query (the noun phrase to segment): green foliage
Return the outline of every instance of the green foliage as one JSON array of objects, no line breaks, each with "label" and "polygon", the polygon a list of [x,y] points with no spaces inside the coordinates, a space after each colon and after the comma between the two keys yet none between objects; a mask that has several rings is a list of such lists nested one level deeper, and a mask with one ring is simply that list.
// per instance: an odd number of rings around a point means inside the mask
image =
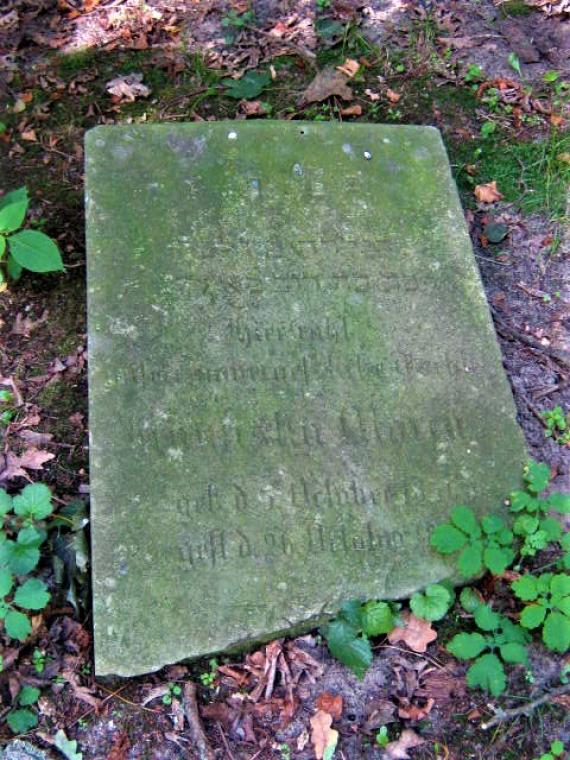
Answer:
[{"label": "green foliage", "polygon": [[[4,270],[0,270],[0,284],[5,282],[5,272],[13,279],[19,279],[23,269],[40,273],[64,270],[60,252],[55,242],[42,232],[35,230],[20,230],[24,222],[29,203],[26,186],[20,188],[8,193],[0,199],[0,260],[4,265]],[[8,250],[8,257],[4,263],[4,258]]]},{"label": "green foliage", "polygon": [[83,756],[82,752],[77,752],[77,741],[68,739],[64,731],[60,728],[55,736],[54,746],[62,753],[67,760],[82,760]]},{"label": "green foliage", "polygon": [[376,740],[376,744],[382,748],[384,748],[388,745],[389,741],[388,730],[386,725],[382,725],[376,735],[375,740]]},{"label": "green foliage", "polygon": [[552,650],[564,653],[570,648],[570,576],[563,574],[544,573],[537,577],[529,574],[524,575],[512,583],[512,590],[517,597],[528,604],[523,609],[520,618],[521,625],[528,629],[534,629],[542,626],[542,638],[546,646]]},{"label": "green foliage", "polygon": [[471,82],[475,83],[484,81],[485,77],[484,72],[480,65],[474,64],[470,64],[464,76],[464,82]]},{"label": "green foliage", "polygon": [[12,498],[5,490],[0,489],[0,517],[3,522],[3,529],[0,534],[0,618],[3,622],[6,634],[14,639],[24,642],[31,632],[31,624],[27,612],[43,609],[49,603],[50,595],[44,582],[36,577],[24,577],[35,569],[39,561],[41,544],[45,541],[47,534],[43,522],[53,511],[50,489],[42,484],[32,484],[26,486],[19,495]]},{"label": "green foliage", "polygon": [[410,603],[410,607],[413,613],[418,617],[426,620],[433,621],[439,620],[444,617],[454,600],[454,594],[447,588],[439,583],[427,586],[424,593],[415,593],[411,598]]},{"label": "green foliage", "polygon": [[163,704],[168,705],[172,704],[173,699],[181,695],[182,693],[182,688],[178,685],[174,683],[170,682],[167,685],[167,692],[163,695],[162,700]]},{"label": "green foliage", "polygon": [[236,10],[232,9],[221,21],[222,26],[226,29],[225,40],[226,44],[232,44],[235,40],[240,32],[246,27],[255,23],[255,16],[253,10],[249,10],[243,13],[239,14]]},{"label": "green foliage", "polygon": [[239,79],[226,78],[221,81],[228,88],[226,94],[230,97],[238,100],[245,99],[247,100],[258,96],[268,86],[271,81],[271,76],[267,73],[252,71],[248,71]]},{"label": "green foliage", "polygon": [[28,685],[24,685],[18,694],[14,702],[15,706],[8,714],[6,719],[11,731],[15,734],[25,733],[38,725],[38,719],[36,713],[28,708],[37,703],[41,693],[39,689]]},{"label": "green foliage", "polygon": [[219,664],[217,659],[213,658],[209,660],[209,671],[205,672],[200,675],[200,679],[203,685],[211,688],[215,683],[217,676],[217,671]]},{"label": "green foliage", "polygon": [[451,512],[451,522],[436,527],[432,534],[431,545],[442,554],[451,554],[459,551],[458,565],[461,575],[467,578],[479,575],[485,567],[494,574],[500,574],[514,561],[515,555],[511,547],[513,535],[500,516],[486,516],[479,522],[471,509],[464,506],[457,506]]},{"label": "green foliage", "polygon": [[546,426],[545,431],[545,437],[550,437],[562,446],[570,443],[570,431],[568,421],[569,414],[565,414],[559,405],[550,410],[543,410],[540,414],[544,421]]},{"label": "green foliage", "polygon": [[534,760],[555,760],[555,758],[561,757],[565,751],[565,746],[563,742],[559,740],[556,740],[551,743],[550,747],[550,751],[540,756],[541,757]]},{"label": "green foliage", "polygon": [[[474,622],[483,633],[475,632],[470,633],[462,632],[454,636],[447,645],[448,651],[460,660],[475,660],[466,673],[467,682],[470,687],[477,688],[490,692],[494,696],[499,696],[505,690],[506,684],[505,663],[526,663],[528,659],[526,645],[530,637],[524,629],[492,610],[488,605],[480,603],[474,610]],[[473,598],[465,599],[472,609]]]},{"label": "green foliage", "polygon": [[359,678],[363,678],[365,673],[372,661],[372,650],[369,638],[388,633],[394,628],[396,624],[393,605],[380,601],[373,601],[363,604],[357,600],[351,600],[342,607],[338,617],[326,625],[322,632],[326,639],[331,654],[352,670]]},{"label": "green foliage", "polygon": [[508,57],[508,62],[512,69],[522,78],[522,72],[519,59],[515,52],[511,52]]}]

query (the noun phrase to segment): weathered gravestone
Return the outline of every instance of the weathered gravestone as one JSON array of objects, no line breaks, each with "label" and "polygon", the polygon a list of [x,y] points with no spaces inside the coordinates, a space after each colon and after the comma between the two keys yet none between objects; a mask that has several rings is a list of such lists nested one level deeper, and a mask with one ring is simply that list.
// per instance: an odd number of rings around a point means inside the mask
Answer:
[{"label": "weathered gravestone", "polygon": [[481,512],[500,506],[502,497],[517,484],[526,454],[457,194],[438,131],[427,127],[257,122],[104,127],[89,132],[87,148],[91,467],[95,644],[97,673],[138,674],[187,657],[201,655],[276,633],[336,610],[346,598],[397,598],[449,575],[449,566],[429,549],[429,532],[458,503],[469,503]]}]

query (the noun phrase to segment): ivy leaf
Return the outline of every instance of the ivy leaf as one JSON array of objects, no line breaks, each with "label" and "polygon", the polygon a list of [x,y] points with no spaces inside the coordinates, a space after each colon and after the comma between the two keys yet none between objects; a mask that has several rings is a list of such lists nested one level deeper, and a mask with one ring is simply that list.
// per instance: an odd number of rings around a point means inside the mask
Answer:
[{"label": "ivy leaf", "polygon": [[69,740],[63,730],[59,729],[56,734],[54,744],[56,748],[60,750],[67,760],[82,760],[83,756],[82,752],[77,752],[77,740]]},{"label": "ivy leaf", "polygon": [[538,595],[538,582],[536,578],[529,574],[522,576],[512,583],[511,587],[516,596],[523,601],[534,601]]},{"label": "ivy leaf", "polygon": [[7,233],[15,231],[23,224],[28,206],[29,201],[26,187],[24,186],[5,195],[0,201],[0,233]]},{"label": "ivy leaf", "polygon": [[32,610],[39,610],[44,608],[50,599],[50,595],[44,582],[36,578],[30,578],[21,586],[17,590],[13,599],[14,604],[25,609]]},{"label": "ivy leaf", "polygon": [[479,524],[475,515],[469,507],[463,506],[456,506],[451,513],[451,519],[453,524],[474,539],[481,537],[481,530]]},{"label": "ivy leaf", "polygon": [[458,564],[460,572],[466,578],[472,577],[477,575],[482,571],[483,567],[482,561],[483,557],[483,544],[478,540],[467,546],[461,553],[458,559]]},{"label": "ivy leaf", "polygon": [[528,660],[528,656],[526,647],[518,643],[511,642],[503,645],[500,648],[501,658],[508,663],[526,663]]},{"label": "ivy leaf", "polygon": [[37,716],[33,711],[26,709],[20,709],[16,710],[12,710],[7,717],[7,721],[10,728],[14,734],[22,734],[27,732],[34,728],[38,725],[38,720]]},{"label": "ivy leaf", "polygon": [[485,549],[483,555],[485,565],[493,575],[498,575],[504,572],[509,565],[514,561],[515,556],[513,551],[507,547],[490,546]]},{"label": "ivy leaf", "polygon": [[522,612],[520,618],[520,623],[524,628],[531,629],[539,627],[544,620],[546,613],[545,607],[540,604],[533,604],[525,607]]},{"label": "ivy leaf", "polygon": [[358,678],[363,678],[372,661],[372,650],[368,639],[360,637],[354,627],[342,620],[335,620],[327,625],[324,632],[330,652],[335,658],[339,660],[352,670]]},{"label": "ivy leaf", "polygon": [[431,540],[431,544],[436,550],[442,554],[451,554],[465,546],[467,539],[465,534],[452,525],[448,524],[444,524],[436,527],[432,533]]},{"label": "ivy leaf", "polygon": [[461,660],[472,659],[478,656],[487,646],[487,642],[484,636],[478,633],[459,633],[453,637],[446,647],[452,655]]},{"label": "ivy leaf", "polygon": [[30,517],[37,520],[44,519],[52,513],[53,509],[51,500],[52,496],[50,489],[44,484],[38,483],[27,485],[20,494],[14,497],[13,504],[15,514],[24,517]]},{"label": "ivy leaf", "polygon": [[32,629],[30,621],[26,615],[18,611],[10,610],[7,614],[4,622],[6,632],[11,638],[16,639],[22,642],[28,637]]},{"label": "ivy leaf", "polygon": [[13,584],[13,576],[7,568],[2,568],[0,571],[0,597],[2,598],[9,594],[12,588]]},{"label": "ivy leaf", "polygon": [[452,596],[448,589],[439,584],[434,584],[427,586],[424,594],[418,593],[413,594],[410,601],[410,607],[416,616],[430,621],[435,621],[444,617],[452,601]]},{"label": "ivy leaf", "polygon": [[525,468],[524,473],[524,478],[527,484],[528,490],[535,494],[542,492],[548,485],[550,478],[550,471],[548,466],[544,463],[537,463],[531,460]]},{"label": "ivy leaf", "polygon": [[475,622],[480,629],[486,631],[495,631],[501,626],[501,616],[495,612],[486,604],[482,604],[475,610],[474,617]]},{"label": "ivy leaf", "polygon": [[43,233],[35,230],[23,230],[11,236],[8,240],[11,254],[17,263],[23,268],[33,272],[42,273],[56,271],[65,271],[58,246],[52,239]]},{"label": "ivy leaf", "polygon": [[388,633],[395,627],[395,623],[392,611],[390,605],[385,602],[369,602],[363,607],[362,624],[362,629],[367,636],[376,636]]},{"label": "ivy leaf", "polygon": [[17,698],[19,703],[22,707],[34,705],[38,700],[41,694],[40,689],[28,685],[24,685],[20,691]]},{"label": "ivy leaf", "polygon": [[229,97],[241,100],[243,99],[248,100],[257,97],[267,87],[271,80],[270,74],[252,71],[248,71],[239,79],[226,78],[221,81],[228,88],[226,93]]},{"label": "ivy leaf", "polygon": [[478,658],[468,670],[466,676],[467,684],[473,688],[478,687],[489,692],[496,697],[503,693],[506,687],[506,675],[502,664],[496,655],[488,653]]},{"label": "ivy leaf", "polygon": [[7,513],[11,511],[12,507],[12,498],[4,489],[0,489],[0,517],[4,517]]},{"label": "ivy leaf", "polygon": [[549,649],[565,654],[570,648],[570,618],[560,612],[554,611],[549,614],[545,621],[542,634],[542,639]]}]

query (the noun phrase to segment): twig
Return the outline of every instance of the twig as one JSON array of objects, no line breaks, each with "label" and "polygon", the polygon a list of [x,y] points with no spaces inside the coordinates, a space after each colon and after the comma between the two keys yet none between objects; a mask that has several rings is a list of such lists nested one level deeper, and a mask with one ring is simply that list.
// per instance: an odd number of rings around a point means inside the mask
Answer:
[{"label": "twig", "polygon": [[520,707],[504,710],[500,708],[491,707],[495,712],[495,716],[489,721],[480,725],[481,729],[486,730],[497,725],[502,722],[522,715],[529,716],[535,709],[543,704],[553,701],[560,696],[570,693],[570,683],[553,690],[530,702]]},{"label": "twig", "polygon": [[437,669],[441,670],[445,670],[445,666],[440,663],[434,659],[428,656],[424,653],[418,653],[411,650],[404,649],[393,645],[385,644],[381,644],[373,649],[382,649],[389,648],[403,653],[407,655],[413,655],[419,658],[426,660],[434,665]]},{"label": "twig", "polygon": [[244,27],[251,31],[258,33],[269,38],[275,42],[290,48],[294,51],[310,66],[314,69],[317,69],[316,60],[316,55],[310,51],[288,40],[281,39],[270,33],[249,24],[244,24]]},{"label": "twig", "polygon": [[185,715],[187,719],[192,737],[198,754],[199,760],[216,760],[215,754],[211,747],[204,730],[201,719],[199,715],[196,694],[196,685],[191,680],[185,684],[183,692],[183,706]]},{"label": "twig", "polygon": [[529,346],[537,351],[542,352],[547,355],[552,357],[567,368],[570,368],[570,353],[557,349],[542,345],[539,341],[525,334],[520,332],[511,326],[499,317],[496,310],[492,309],[494,321],[497,326],[497,330],[507,337],[513,338]]},{"label": "twig", "polygon": [[225,749],[230,760],[235,760],[235,758],[231,751],[224,731],[220,723],[218,721],[217,725],[220,732]]}]

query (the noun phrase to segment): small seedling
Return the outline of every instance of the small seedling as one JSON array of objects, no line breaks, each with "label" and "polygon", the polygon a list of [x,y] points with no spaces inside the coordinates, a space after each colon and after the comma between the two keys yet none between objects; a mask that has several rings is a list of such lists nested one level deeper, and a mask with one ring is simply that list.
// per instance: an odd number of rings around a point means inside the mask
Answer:
[{"label": "small seedling", "polygon": [[465,82],[471,82],[475,83],[483,81],[485,77],[483,70],[480,65],[474,64],[470,64],[468,67],[464,77]]},{"label": "small seedling", "polygon": [[32,657],[32,664],[37,674],[41,674],[44,672],[47,662],[47,658],[44,652],[37,648],[35,648]]},{"label": "small seedling", "polygon": [[[34,272],[41,273],[64,270],[60,252],[56,243],[44,233],[37,230],[20,229],[23,225],[29,204],[29,200],[26,187],[22,187],[9,193],[0,199],[0,263],[4,264],[0,272],[0,285],[4,290],[6,286],[6,275],[14,280],[18,280],[24,269]],[[3,259],[8,251],[7,260]]]},{"label": "small seedling", "polygon": [[540,414],[544,421],[546,426],[545,431],[545,437],[550,437],[561,445],[566,445],[570,443],[570,429],[569,420],[570,414],[565,414],[561,406],[559,405],[550,410],[543,410]]},{"label": "small seedling", "polygon": [[550,747],[550,751],[546,753],[535,759],[536,760],[554,760],[562,756],[565,750],[565,746],[563,742],[559,740],[556,740],[551,743]]},{"label": "small seedling", "polygon": [[38,718],[36,712],[30,709],[38,700],[41,692],[38,688],[26,685],[24,685],[18,694],[14,702],[16,707],[9,712],[6,719],[11,731],[15,734],[21,734],[31,730],[38,725]]},{"label": "small seedling", "polygon": [[522,78],[522,72],[519,59],[515,52],[511,52],[508,57],[508,62],[512,69]]},{"label": "small seedling", "polygon": [[214,658],[209,660],[209,666],[210,670],[200,675],[200,679],[202,683],[205,687],[211,688],[215,683],[217,676],[217,670],[219,665],[218,660]]},{"label": "small seedling", "polygon": [[491,121],[487,121],[481,126],[480,131],[482,138],[487,138],[491,136],[496,130],[497,126],[495,122]]},{"label": "small seedling", "polygon": [[182,688],[178,685],[174,683],[167,683],[167,692],[163,695],[162,700],[163,705],[171,705],[174,698],[180,696],[182,693]]},{"label": "small seedling", "polygon": [[389,741],[388,730],[386,725],[382,725],[376,735],[375,740],[376,738],[376,744],[382,748],[384,748],[388,745]]},{"label": "small seedling", "polygon": [[544,573],[537,577],[527,573],[514,581],[511,587],[516,597],[527,603],[520,616],[520,623],[524,628],[531,629],[542,627],[542,640],[549,649],[564,653],[570,648],[570,576],[563,574]]},{"label": "small seedling", "polygon": [[414,593],[410,600],[410,607],[414,615],[425,620],[434,621],[442,619],[446,614],[454,600],[454,593],[440,583],[427,586],[424,593]]},{"label": "small seedling", "polygon": [[0,424],[7,425],[13,420],[16,412],[13,406],[15,399],[14,394],[10,391],[3,389],[0,392]]}]

